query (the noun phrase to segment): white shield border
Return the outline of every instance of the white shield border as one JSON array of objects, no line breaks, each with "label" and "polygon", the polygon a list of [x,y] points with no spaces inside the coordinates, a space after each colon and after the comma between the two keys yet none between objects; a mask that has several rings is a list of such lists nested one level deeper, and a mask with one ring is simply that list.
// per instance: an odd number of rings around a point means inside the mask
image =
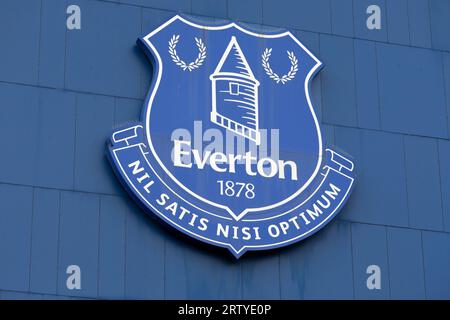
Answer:
[{"label": "white shield border", "polygon": [[[152,155],[159,165],[170,178],[180,187],[189,194],[199,200],[208,204],[225,210],[237,221],[243,218],[247,213],[252,212],[264,211],[273,209],[289,202],[301,194],[311,183],[316,177],[321,167],[323,154],[322,138],[319,123],[311,102],[309,91],[310,81],[322,65],[322,62],[315,57],[291,32],[285,31],[281,33],[267,34],[252,32],[233,22],[223,25],[210,26],[198,24],[178,15],[176,15],[142,38],[150,50],[157,64],[157,70],[156,81],[152,81],[151,93],[149,98],[147,98],[147,104],[145,107],[145,127],[147,142],[149,148]],[[165,166],[157,154],[152,143],[149,127],[151,109],[153,105],[153,101],[159,86],[163,70],[163,64],[158,51],[149,39],[170,24],[177,20],[179,20],[184,23],[199,29],[208,30],[222,30],[231,28],[235,28],[244,33],[261,38],[278,38],[288,36],[304,50],[316,63],[314,67],[310,70],[304,82],[305,95],[316,127],[319,145],[317,165],[313,173],[306,183],[292,195],[283,200],[265,207],[247,208],[237,215],[227,206],[219,204],[204,198],[183,185]]]}]

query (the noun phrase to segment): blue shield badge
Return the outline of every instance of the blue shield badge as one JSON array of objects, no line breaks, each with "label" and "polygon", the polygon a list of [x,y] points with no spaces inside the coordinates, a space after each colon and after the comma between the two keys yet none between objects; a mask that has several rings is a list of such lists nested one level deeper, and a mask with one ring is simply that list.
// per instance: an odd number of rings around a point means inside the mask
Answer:
[{"label": "blue shield badge", "polygon": [[138,41],[153,65],[152,84],[143,109],[141,122],[114,132],[109,142],[109,156],[116,173],[134,197],[147,209],[178,229],[200,240],[227,248],[238,258],[247,250],[258,250],[283,246],[304,238],[320,229],[339,211],[350,194],[354,183],[354,166],[351,160],[323,146],[320,128],[309,94],[310,81],[321,66],[321,62],[297,39],[289,32],[261,34],[249,30],[235,23],[215,25],[200,24],[183,17],[177,15]]}]

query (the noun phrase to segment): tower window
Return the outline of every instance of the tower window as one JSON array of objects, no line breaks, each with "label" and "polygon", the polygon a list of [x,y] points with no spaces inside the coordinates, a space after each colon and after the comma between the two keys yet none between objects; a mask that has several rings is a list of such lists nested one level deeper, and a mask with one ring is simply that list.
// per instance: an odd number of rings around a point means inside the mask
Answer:
[{"label": "tower window", "polygon": [[229,91],[231,95],[238,95],[239,93],[239,84],[237,83],[230,82],[229,85]]}]

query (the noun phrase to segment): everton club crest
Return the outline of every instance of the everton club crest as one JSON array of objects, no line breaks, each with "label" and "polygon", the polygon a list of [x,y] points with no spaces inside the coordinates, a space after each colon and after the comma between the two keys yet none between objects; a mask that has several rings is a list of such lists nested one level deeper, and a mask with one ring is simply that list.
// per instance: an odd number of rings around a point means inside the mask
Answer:
[{"label": "everton club crest", "polygon": [[310,82],[321,66],[321,62],[295,37],[289,32],[261,34],[234,23],[215,25],[200,24],[179,16],[175,16],[137,42],[148,55],[153,67],[152,84],[143,109],[141,122],[114,132],[109,142],[109,157],[117,175],[135,199],[151,214],[155,214],[176,229],[204,242],[227,248],[237,257],[249,250],[261,250],[284,246],[301,240],[320,230],[338,213],[350,195],[354,182],[354,165],[351,160],[323,145],[320,128],[309,94]]}]

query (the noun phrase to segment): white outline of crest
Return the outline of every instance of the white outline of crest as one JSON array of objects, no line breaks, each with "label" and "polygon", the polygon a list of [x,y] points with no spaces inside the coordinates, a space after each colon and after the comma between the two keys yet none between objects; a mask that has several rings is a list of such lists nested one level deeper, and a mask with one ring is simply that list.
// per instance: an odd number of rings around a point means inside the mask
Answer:
[{"label": "white outline of crest", "polygon": [[[257,33],[247,30],[233,22],[225,25],[215,26],[208,26],[200,25],[185,19],[178,15],[176,15],[147,35],[143,39],[148,47],[150,47],[155,58],[158,64],[158,71],[157,78],[154,84],[146,109],[145,121],[146,135],[148,146],[153,156],[164,171],[174,182],[190,195],[205,203],[225,210],[237,221],[243,218],[247,213],[270,210],[289,202],[298,196],[308,187],[318,174],[321,167],[323,152],[322,138],[318,121],[311,102],[309,91],[309,85],[311,78],[322,65],[322,62],[317,59],[291,32],[287,31],[277,34],[263,34]],[[290,196],[279,202],[263,207],[251,208],[247,208],[237,215],[227,206],[216,203],[202,197],[185,186],[169,171],[158,156],[153,146],[149,128],[151,108],[162,76],[163,66],[159,53],[149,39],[153,36],[176,20],[179,20],[186,24],[199,29],[208,30],[222,30],[234,27],[240,31],[253,36],[261,38],[279,38],[288,36],[296,42],[316,63],[314,67],[310,70],[305,79],[304,84],[305,94],[316,128],[319,145],[317,165],[312,175],[303,186]]]}]

